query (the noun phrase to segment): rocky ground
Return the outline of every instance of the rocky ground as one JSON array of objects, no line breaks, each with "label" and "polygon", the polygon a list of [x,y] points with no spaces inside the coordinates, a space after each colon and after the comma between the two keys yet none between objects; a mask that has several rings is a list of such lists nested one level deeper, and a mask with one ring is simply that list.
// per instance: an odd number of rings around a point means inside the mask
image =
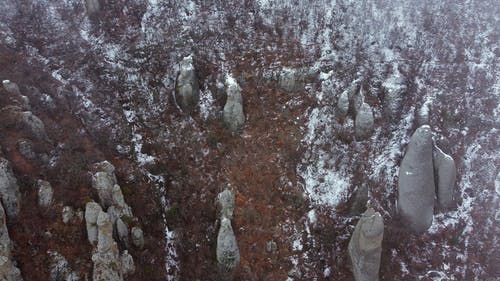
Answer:
[{"label": "rocky ground", "polygon": [[[16,1],[6,0],[0,14],[0,79],[18,84],[19,91],[0,86],[0,157],[9,161],[20,192],[20,210],[16,219],[7,214],[6,227],[13,243],[12,260],[26,280],[85,280],[92,277],[94,248],[89,242],[83,214],[87,203],[101,199],[92,185],[93,164],[106,160],[114,166],[117,182],[135,218],[125,222],[144,231],[144,248],[117,242],[120,254],[127,248],[135,263],[135,273],[125,276],[125,280],[218,280],[216,195],[227,188],[235,193],[235,206],[232,227],[239,247],[240,263],[233,276],[234,280],[353,280],[347,246],[367,202],[382,216],[385,225],[380,266],[380,280],[496,280],[499,275],[499,165],[498,143],[500,80],[500,11],[493,1],[413,1],[365,3],[354,1],[246,1],[232,3],[197,1]],[[455,200],[450,209],[435,208],[431,227],[422,234],[413,234],[397,213],[398,171],[412,134],[420,125],[429,124],[434,142],[455,160],[458,175],[453,193]],[[192,110],[186,111],[178,96],[178,76],[182,59],[191,56],[200,96]],[[224,120],[228,76],[241,88],[245,126],[232,130]],[[39,206],[39,179],[49,182],[54,191],[49,206]],[[64,206],[74,209],[74,217],[63,223]]]}]

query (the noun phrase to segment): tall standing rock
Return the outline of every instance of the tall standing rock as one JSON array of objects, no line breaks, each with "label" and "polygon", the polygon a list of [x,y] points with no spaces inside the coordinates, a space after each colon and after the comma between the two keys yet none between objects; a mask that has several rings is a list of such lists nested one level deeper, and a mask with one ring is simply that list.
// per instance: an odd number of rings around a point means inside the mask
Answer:
[{"label": "tall standing rock", "polygon": [[429,126],[425,125],[417,129],[410,139],[407,150],[400,167],[398,185],[398,209],[402,218],[414,232],[424,232],[429,228],[432,223],[433,217],[435,188],[434,179],[432,134]]},{"label": "tall standing rock", "polygon": [[357,114],[355,120],[355,132],[356,138],[360,139],[364,139],[370,136],[373,130],[374,122],[374,118],[372,108],[366,103],[362,103],[357,112]]},{"label": "tall standing rock", "polygon": [[52,204],[53,198],[53,189],[50,183],[46,181],[42,180],[38,180],[37,182],[38,192],[38,205],[43,208],[48,208]]},{"label": "tall standing rock", "polygon": [[226,78],[227,98],[226,103],[224,107],[223,114],[224,122],[229,129],[234,132],[238,132],[242,130],[244,125],[245,119],[243,108],[243,99],[241,93],[241,89],[235,80],[235,79],[228,75]]},{"label": "tall standing rock", "polygon": [[453,205],[453,196],[454,188],[456,177],[456,168],[455,163],[452,157],[444,153],[439,147],[435,146],[433,152],[434,167],[436,186],[436,190],[438,201],[439,207],[443,209],[450,209]]},{"label": "tall standing rock", "polygon": [[94,263],[93,274],[93,280],[96,281],[104,280],[111,281],[123,281],[123,276],[121,262],[118,248],[116,243],[113,238],[113,226],[109,215],[105,212],[101,211],[98,216],[97,222],[98,236],[97,251],[91,256]]},{"label": "tall standing rock", "polygon": [[193,111],[197,104],[199,100],[199,87],[198,82],[193,64],[192,55],[184,58],[180,64],[180,71],[177,78],[176,85],[176,102],[184,112],[189,113]]},{"label": "tall standing rock", "polygon": [[384,228],[383,220],[380,214],[371,208],[369,208],[361,217],[355,228],[354,232],[349,243],[348,248],[349,255],[352,265],[352,270],[356,281],[375,281],[379,280],[379,272],[382,248],[382,244]]},{"label": "tall standing rock", "polygon": [[401,74],[397,72],[386,80],[382,85],[384,93],[384,110],[385,114],[389,120],[399,120],[395,118],[400,114],[405,96],[407,92],[407,87],[404,79]]},{"label": "tall standing rock", "polygon": [[234,208],[235,204],[235,198],[234,193],[227,189],[217,195],[216,201],[217,215],[220,220],[224,217],[225,217],[231,220],[233,217]]},{"label": "tall standing rock", "polygon": [[85,8],[88,15],[90,16],[100,11],[100,5],[99,0],[84,0],[85,4]]},{"label": "tall standing rock", "polygon": [[93,245],[97,243],[98,235],[97,222],[98,216],[102,211],[102,209],[100,205],[95,202],[91,201],[93,202],[89,202],[86,204],[85,213],[85,217],[87,233],[88,238],[89,242]]},{"label": "tall standing rock", "polygon": [[114,173],[114,168],[108,161],[104,161],[99,163],[95,164],[95,166],[98,171],[92,175],[92,187],[97,191],[100,203],[102,207],[107,208],[112,205],[114,201],[113,196],[113,189],[117,183],[117,179]]},{"label": "tall standing rock", "polygon": [[6,219],[4,210],[1,203],[0,206],[0,280],[11,281],[18,281],[22,280],[21,274],[19,269],[15,266],[12,260],[12,256],[11,252],[12,244],[8,231],[6,224]]},{"label": "tall standing rock", "polygon": [[235,236],[231,225],[231,221],[227,217],[222,217],[219,231],[217,239],[217,243],[216,256],[218,264],[222,279],[231,279],[231,275],[233,274],[234,270],[238,265],[240,261],[240,255],[239,250]]},{"label": "tall standing rock", "polygon": [[18,184],[11,167],[9,161],[3,158],[0,158],[0,196],[1,202],[5,209],[8,218],[13,219],[17,218],[20,210],[21,200],[21,196]]}]

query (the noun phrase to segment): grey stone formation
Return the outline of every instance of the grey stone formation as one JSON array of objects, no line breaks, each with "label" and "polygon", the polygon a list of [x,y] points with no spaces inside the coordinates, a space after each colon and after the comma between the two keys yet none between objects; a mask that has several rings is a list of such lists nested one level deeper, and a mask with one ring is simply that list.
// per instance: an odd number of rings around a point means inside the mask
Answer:
[{"label": "grey stone formation", "polygon": [[100,11],[100,5],[99,0],[84,0],[85,2],[85,7],[86,11],[89,16],[94,14]]},{"label": "grey stone formation", "polygon": [[222,277],[226,277],[231,274],[238,265],[240,261],[240,256],[239,249],[237,243],[231,224],[231,222],[228,218],[222,217],[217,239],[217,243],[216,256],[218,264]]},{"label": "grey stone formation", "polygon": [[360,107],[357,113],[355,120],[355,134],[357,139],[365,139],[370,136],[373,130],[374,122],[374,118],[372,109],[367,103],[363,103]]},{"label": "grey stone formation", "polygon": [[136,226],[134,226],[131,230],[131,239],[134,246],[140,249],[142,249],[144,246],[144,235],[142,229]]},{"label": "grey stone formation", "polygon": [[11,281],[17,281],[22,280],[21,273],[19,269],[15,266],[13,261],[11,251],[12,247],[12,243],[10,238],[6,224],[6,215],[2,204],[0,204],[0,280]]},{"label": "grey stone formation", "polygon": [[21,201],[21,196],[18,185],[17,180],[14,175],[9,161],[5,159],[0,157],[0,196],[1,202],[9,219],[16,219],[20,211]]},{"label": "grey stone formation", "polygon": [[74,209],[70,206],[64,206],[62,212],[62,219],[65,224],[67,224],[72,221],[75,215]]},{"label": "grey stone formation", "polygon": [[339,116],[343,118],[347,116],[349,108],[349,94],[348,90],[346,90],[342,92],[337,102],[337,111]]},{"label": "grey stone formation", "polygon": [[454,189],[456,177],[456,168],[455,163],[452,157],[446,154],[438,147],[434,146],[433,154],[434,168],[436,187],[436,191],[439,207],[443,209],[448,209],[452,207],[454,203],[453,196]]},{"label": "grey stone formation", "polygon": [[366,210],[366,206],[368,202],[368,185],[366,184],[361,184],[363,185],[357,187],[354,192],[353,195],[350,200],[350,214],[353,215],[360,215]]},{"label": "grey stone formation", "polygon": [[349,257],[352,265],[352,269],[355,281],[378,281],[381,256],[384,227],[383,219],[379,213],[374,211],[371,207],[365,212],[361,217],[355,228],[354,232],[349,243],[348,248]]},{"label": "grey stone formation", "polygon": [[113,189],[117,182],[114,172],[110,173],[111,172],[104,170],[100,170],[102,171],[98,171],[92,175],[92,187],[97,191],[100,203],[105,209],[113,204]]},{"label": "grey stone formation", "polygon": [[131,216],[133,216],[131,207],[125,202],[124,197],[122,193],[122,191],[119,185],[115,184],[113,187],[112,192],[112,203],[113,207],[117,210],[117,217],[119,218],[123,216],[133,217]]},{"label": "grey stone formation", "polygon": [[25,111],[23,112],[19,112],[18,115],[18,119],[25,128],[30,131],[33,136],[39,140],[41,140],[50,143],[51,141],[46,132],[45,127],[45,126],[42,120],[35,115],[30,111]]},{"label": "grey stone formation", "polygon": [[229,74],[226,78],[227,98],[225,106],[224,105],[223,116],[225,125],[233,132],[238,132],[242,130],[244,125],[245,119],[243,108],[243,101],[241,93],[241,89],[237,83]]},{"label": "grey stone formation", "polygon": [[274,253],[278,251],[278,248],[277,243],[273,240],[266,242],[266,252],[270,253]]},{"label": "grey stone formation", "polygon": [[176,85],[176,101],[179,106],[183,111],[187,113],[191,113],[195,108],[198,103],[199,99],[199,89],[198,82],[193,64],[192,55],[184,58],[180,64],[180,71],[177,78]]},{"label": "grey stone formation", "polygon": [[29,160],[34,160],[37,156],[34,150],[34,147],[32,142],[28,140],[19,140],[16,145],[17,148],[21,155],[25,158]]},{"label": "grey stone formation", "polygon": [[413,231],[418,233],[426,231],[432,223],[433,218],[435,189],[433,165],[433,150],[432,135],[430,127],[426,125],[418,128],[412,136],[401,164],[399,172],[398,189],[398,209],[403,221],[405,221]]},{"label": "grey stone formation", "polygon": [[53,193],[54,195],[53,189],[50,183],[46,181],[42,180],[38,180],[37,182],[38,196],[38,206],[43,208],[47,208],[50,207],[53,201]]},{"label": "grey stone formation", "polygon": [[109,216],[105,211],[101,211],[98,216],[97,222],[98,236],[97,248],[92,257],[92,261],[94,262],[93,269],[93,280],[96,281],[102,280],[113,281],[119,281],[123,280],[121,261],[118,247],[113,238],[113,225]]},{"label": "grey stone formation", "polygon": [[70,267],[69,263],[65,257],[59,253],[54,251],[47,251],[50,259],[50,265],[49,269],[50,269],[49,281],[58,281],[62,280],[69,281],[79,281],[79,276],[77,272],[73,271]]},{"label": "grey stone formation", "polygon": [[129,232],[127,224],[120,218],[116,220],[116,230],[119,241],[121,241],[128,249],[129,239]]},{"label": "grey stone formation", "polygon": [[316,69],[308,68],[299,69],[289,68],[283,68],[277,75],[278,84],[279,88],[288,93],[294,93],[304,91],[305,89],[306,82],[313,80],[316,76],[318,72]]},{"label": "grey stone formation", "polygon": [[216,202],[217,214],[218,218],[223,219],[221,218],[225,217],[231,220],[233,217],[234,208],[235,204],[235,197],[232,191],[231,191],[227,189],[217,195]]},{"label": "grey stone formation", "polygon": [[397,72],[386,80],[382,85],[385,96],[384,99],[384,112],[388,119],[391,120],[399,115],[402,109],[403,101],[407,91],[407,87],[405,83],[404,79],[399,72]]},{"label": "grey stone formation", "polygon": [[20,96],[21,94],[20,90],[17,84],[8,80],[4,80],[2,81],[3,87],[9,94],[16,95]]},{"label": "grey stone formation", "polygon": [[97,221],[98,216],[102,211],[102,209],[100,205],[95,202],[91,201],[86,204],[85,213],[85,217],[87,233],[88,238],[89,242],[93,245],[97,243],[98,236]]},{"label": "grey stone formation", "polygon": [[135,266],[133,258],[128,252],[127,250],[124,250],[122,253],[120,258],[121,262],[121,269],[124,276],[131,274],[133,274],[135,271]]}]

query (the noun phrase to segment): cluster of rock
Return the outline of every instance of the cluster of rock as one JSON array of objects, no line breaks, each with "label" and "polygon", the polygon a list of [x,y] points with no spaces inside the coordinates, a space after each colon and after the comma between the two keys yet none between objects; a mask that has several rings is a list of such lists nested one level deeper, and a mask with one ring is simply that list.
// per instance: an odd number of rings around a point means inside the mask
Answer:
[{"label": "cluster of rock", "polygon": [[379,212],[375,212],[373,208],[369,208],[362,215],[356,226],[348,246],[349,257],[352,265],[352,269],[355,281],[378,281],[382,249],[382,244],[384,229],[384,225],[382,217]]},{"label": "cluster of rock", "polygon": [[21,195],[20,196],[19,187],[9,162],[5,159],[0,157],[0,197],[1,201],[0,208],[0,280],[13,281],[17,281],[22,280],[20,270],[16,267],[11,255],[12,243],[8,231],[6,223],[6,219],[15,219],[19,216]]},{"label": "cluster of rock", "polygon": [[217,238],[216,256],[221,279],[224,280],[231,280],[240,261],[240,253],[231,223],[232,221],[235,203],[235,195],[229,190],[227,189],[220,193],[219,193],[216,199],[217,215],[220,222],[220,225]]},{"label": "cluster of rock", "polygon": [[366,139],[372,134],[374,126],[374,118],[373,111],[370,105],[365,102],[365,98],[362,87],[360,87],[360,81],[356,80],[345,90],[341,94],[337,102],[337,110],[339,117],[344,118],[350,113],[353,114],[355,125],[355,135],[357,139]]},{"label": "cluster of rock", "polygon": [[452,207],[453,203],[453,191],[455,183],[456,169],[454,161],[450,156],[446,154],[433,143],[431,128],[427,125],[423,125],[416,130],[412,136],[400,167],[398,185],[398,210],[402,218],[409,226],[413,231],[418,233],[425,232],[432,224],[434,209],[434,200],[437,194],[438,204],[440,208],[445,209]]},{"label": "cluster of rock", "polygon": [[[180,64],[180,69],[176,81],[176,89],[175,94],[176,102],[183,112],[190,114],[194,111],[200,99],[200,93],[198,79],[196,75],[192,55],[184,58]],[[225,105],[223,109],[223,117],[224,123],[228,129],[235,133],[239,133],[243,128],[245,121],[245,117],[243,109],[243,99],[241,93],[241,88],[234,78],[230,75],[227,75],[225,81],[225,93],[227,97]],[[218,84],[216,88],[220,88]],[[224,85],[220,87],[223,89]]]},{"label": "cluster of rock", "polygon": [[[85,217],[88,240],[93,245],[97,245],[92,258],[94,265],[94,271],[93,280],[123,280],[123,277],[134,272],[135,268],[132,256],[125,250],[120,253],[118,246],[117,241],[121,242],[126,248],[130,247],[130,240],[134,246],[141,249],[144,245],[144,239],[142,230],[136,226],[131,228],[128,224],[131,220],[136,220],[133,216],[131,208],[125,201],[120,187],[117,183],[114,166],[107,161],[103,161],[94,165],[94,172],[92,176],[92,186],[97,192],[99,199],[99,204],[93,201],[87,202],[85,210]],[[133,234],[131,240],[129,233]]]}]

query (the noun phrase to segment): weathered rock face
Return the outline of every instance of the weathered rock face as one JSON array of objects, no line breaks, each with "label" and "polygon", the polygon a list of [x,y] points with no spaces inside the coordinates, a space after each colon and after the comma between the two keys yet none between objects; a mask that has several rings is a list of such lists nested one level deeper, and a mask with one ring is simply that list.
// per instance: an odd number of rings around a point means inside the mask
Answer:
[{"label": "weathered rock face", "polygon": [[240,255],[239,250],[235,236],[231,225],[231,221],[227,218],[223,217],[221,220],[221,223],[217,239],[217,243],[216,256],[220,271],[223,276],[226,276],[232,272],[238,265],[240,261]]},{"label": "weathered rock face", "polygon": [[21,95],[21,93],[19,88],[17,84],[8,80],[2,80],[3,88],[9,93],[13,95]]},{"label": "weathered rock face", "polygon": [[141,249],[144,247],[144,235],[142,229],[140,229],[140,228],[135,226],[131,230],[131,236],[133,245],[138,248]]},{"label": "weathered rock face", "polygon": [[128,225],[120,218],[116,220],[116,230],[119,241],[121,241],[127,248],[129,244]]},{"label": "weathered rock face", "polygon": [[367,103],[363,103],[360,107],[357,113],[355,120],[355,132],[356,138],[360,139],[364,139],[370,136],[373,130],[374,122],[374,118],[372,109]]},{"label": "weathered rock face", "polygon": [[434,146],[433,156],[436,187],[436,192],[438,200],[439,207],[443,209],[448,209],[452,207],[454,203],[453,196],[454,189],[456,177],[456,168],[455,163],[452,157],[446,154],[438,147]]},{"label": "weathered rock face", "polygon": [[382,248],[382,244],[384,228],[383,220],[380,214],[371,208],[369,208],[361,217],[355,229],[348,246],[349,255],[352,265],[353,274],[356,281],[375,281],[379,280],[379,272]]},{"label": "weathered rock face", "polygon": [[21,200],[21,196],[18,185],[17,180],[14,175],[11,167],[9,161],[3,158],[0,158],[0,196],[1,202],[4,208],[8,218],[13,219],[17,218],[20,210]]},{"label": "weathered rock face", "polygon": [[384,100],[384,113],[390,121],[393,117],[398,116],[401,110],[403,103],[404,96],[405,96],[407,91],[407,87],[403,78],[399,72],[392,76],[387,79],[382,85],[384,90],[385,95]]},{"label": "weathered rock face", "polygon": [[317,73],[314,69],[300,69],[284,68],[278,74],[278,86],[284,91],[288,93],[294,93],[304,91],[305,87],[307,81],[313,80]]},{"label": "weathered rock face", "polygon": [[102,211],[102,209],[100,205],[95,202],[89,202],[86,204],[85,213],[85,217],[87,233],[88,238],[89,242],[93,245],[97,243],[98,236],[97,221],[98,216]]},{"label": "weathered rock face", "polygon": [[235,198],[234,193],[227,189],[222,192],[218,194],[216,200],[217,214],[218,218],[222,219],[223,217],[227,218],[231,220],[233,217],[234,208],[235,202]]},{"label": "weathered rock face", "polygon": [[193,64],[193,60],[191,56],[189,56],[184,58],[180,65],[180,70],[179,74],[177,78],[176,91],[176,99],[177,103],[184,112],[189,113],[193,111],[197,104],[199,100],[199,88],[198,81]]},{"label": "weathered rock face", "polygon": [[346,115],[347,116],[349,108],[349,94],[348,90],[346,90],[342,92],[337,102],[337,108],[338,116],[342,117],[343,119]]},{"label": "weathered rock face", "polygon": [[117,182],[115,175],[111,173],[103,171],[99,171],[92,175],[92,187],[97,191],[100,203],[104,208],[111,206],[113,202],[113,189]]},{"label": "weathered rock face", "polygon": [[34,160],[37,156],[34,150],[34,147],[32,142],[28,140],[19,140],[16,145],[18,150],[23,157],[29,160]]},{"label": "weathered rock face", "polygon": [[79,281],[79,276],[77,272],[75,272],[70,268],[69,263],[66,258],[59,253],[54,251],[47,251],[50,259],[50,268],[49,266],[50,272],[49,281],[57,281],[61,280],[70,281]]},{"label": "weathered rock face", "polygon": [[31,132],[33,136],[40,140],[47,142],[51,142],[46,132],[44,123],[43,123],[41,119],[35,115],[30,111],[19,112],[19,119],[22,124]]},{"label": "weathered rock face", "polygon": [[118,217],[126,216],[131,217],[133,216],[132,211],[129,205],[125,202],[123,194],[121,189],[119,185],[115,184],[113,187],[112,192],[112,201],[113,207],[115,207],[117,211],[118,211],[117,216]]},{"label": "weathered rock face", "polygon": [[47,208],[50,207],[53,201],[53,189],[50,183],[46,181],[42,180],[38,180],[37,182],[38,192],[38,205],[43,208]]},{"label": "weathered rock face", "polygon": [[117,245],[113,238],[113,225],[109,216],[106,212],[101,211],[98,216],[97,220],[98,238],[97,248],[96,252],[91,256],[94,263],[93,276],[94,281],[102,280],[115,281],[123,280],[123,277],[119,252]]},{"label": "weathered rock face", "polygon": [[74,209],[70,206],[64,206],[62,210],[62,219],[65,224],[67,224],[73,220],[75,214]]},{"label": "weathered rock face", "polygon": [[99,0],[85,0],[85,8],[88,15],[92,15],[100,11],[100,5]]},{"label": "weathered rock face", "polygon": [[11,252],[12,244],[8,231],[6,224],[6,218],[4,209],[1,203],[0,205],[0,280],[13,281],[17,281],[22,280],[21,273],[19,269],[13,264]]},{"label": "weathered rock face", "polygon": [[238,132],[242,130],[244,125],[245,119],[243,108],[243,101],[241,93],[241,89],[237,83],[229,74],[226,78],[227,98],[226,103],[224,107],[223,114],[224,122],[229,129],[234,132]]},{"label": "weathered rock face", "polygon": [[133,274],[135,271],[135,265],[132,257],[128,252],[126,249],[121,255],[120,259],[121,263],[121,269],[124,276],[131,274]]},{"label": "weathered rock face", "polygon": [[399,173],[398,190],[398,209],[402,218],[414,232],[425,232],[430,226],[433,219],[434,203],[435,187],[434,180],[432,142],[432,134],[429,126],[425,125],[417,129],[411,138],[405,155],[402,161]]}]

